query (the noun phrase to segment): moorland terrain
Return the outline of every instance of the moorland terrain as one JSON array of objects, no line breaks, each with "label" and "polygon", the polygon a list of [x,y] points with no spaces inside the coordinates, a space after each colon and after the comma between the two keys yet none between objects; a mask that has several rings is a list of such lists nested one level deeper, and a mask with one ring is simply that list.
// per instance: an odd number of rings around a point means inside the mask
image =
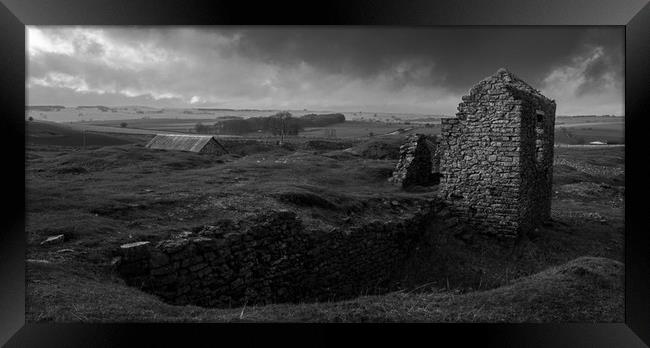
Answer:
[{"label": "moorland terrain", "polygon": [[[278,146],[272,136],[255,134],[219,139],[230,153],[221,156],[145,149],[144,144],[158,131],[189,131],[195,119],[174,128],[169,121],[132,119],[125,121],[58,123],[37,120],[27,122],[26,153],[27,321],[355,321],[539,322],[572,321],[622,322],[623,314],[624,146],[560,146],[555,148],[553,221],[519,241],[507,255],[489,248],[469,245],[462,240],[442,248],[429,244],[410,257],[396,290],[381,294],[363,294],[348,300],[313,303],[285,303],[229,308],[207,308],[171,305],[124,283],[111,267],[111,260],[121,244],[144,240],[157,241],[225,217],[241,220],[274,209],[294,210],[304,224],[345,228],[368,221],[392,219],[407,214],[416,203],[436,195],[437,186],[406,191],[388,182],[399,154],[399,147],[406,135],[413,132],[435,134],[437,127],[423,124],[393,124],[360,120],[328,126],[337,129],[335,137],[323,138],[321,129],[307,130]],[[587,119],[558,122],[558,126],[570,124],[568,136],[556,130],[556,143],[571,144],[576,137],[622,141],[622,130]],[[51,235],[65,235],[61,243],[40,244]]]}]

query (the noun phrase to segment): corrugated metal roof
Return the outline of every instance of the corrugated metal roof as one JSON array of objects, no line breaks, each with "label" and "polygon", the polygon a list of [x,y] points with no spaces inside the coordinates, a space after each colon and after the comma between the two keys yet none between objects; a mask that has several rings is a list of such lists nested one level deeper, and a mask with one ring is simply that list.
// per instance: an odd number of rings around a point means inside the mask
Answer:
[{"label": "corrugated metal roof", "polygon": [[187,135],[165,134],[158,134],[145,146],[154,149],[159,149],[185,151],[199,152],[211,141],[213,141],[226,152],[222,145],[212,136],[206,135]]}]

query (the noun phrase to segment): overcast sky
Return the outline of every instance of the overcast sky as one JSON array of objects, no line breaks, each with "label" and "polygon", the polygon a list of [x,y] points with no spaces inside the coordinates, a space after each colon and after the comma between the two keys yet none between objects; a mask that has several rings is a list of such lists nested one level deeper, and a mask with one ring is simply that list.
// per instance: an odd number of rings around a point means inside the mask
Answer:
[{"label": "overcast sky", "polygon": [[538,28],[442,27],[437,28],[339,27],[335,28],[315,27],[65,27],[27,26],[28,63],[27,80],[29,105],[140,105],[158,107],[200,107],[395,112],[454,115],[461,97],[478,81],[505,67],[557,102],[557,114],[624,114],[623,30],[619,28],[557,27]]}]

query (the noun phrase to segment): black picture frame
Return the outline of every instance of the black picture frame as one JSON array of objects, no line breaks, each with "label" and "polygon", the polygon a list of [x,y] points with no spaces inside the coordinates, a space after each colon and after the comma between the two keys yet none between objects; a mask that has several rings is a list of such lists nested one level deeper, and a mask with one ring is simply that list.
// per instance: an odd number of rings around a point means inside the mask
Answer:
[{"label": "black picture frame", "polygon": [[[302,345],[332,345],[340,341],[352,344],[392,343],[402,345],[451,343],[455,346],[478,345],[509,347],[642,347],[650,343],[650,241],[644,217],[648,186],[644,169],[647,161],[644,140],[650,108],[650,7],[647,0],[573,0],[520,1],[510,0],[484,1],[480,0],[414,1],[371,1],[283,2],[211,1],[20,0],[3,0],[0,9],[0,76],[2,112],[3,148],[4,205],[0,233],[0,343],[18,347],[128,346],[205,345],[234,344],[225,340],[234,340],[236,344],[298,343]],[[587,25],[625,26],[625,127],[626,149],[625,242],[625,322],[617,324],[374,324],[290,324],[286,325],[232,324],[25,324],[25,282],[24,183],[25,29],[25,25],[188,25],[192,24],[223,25],[277,24],[442,26],[453,25],[546,25],[550,26]]]}]

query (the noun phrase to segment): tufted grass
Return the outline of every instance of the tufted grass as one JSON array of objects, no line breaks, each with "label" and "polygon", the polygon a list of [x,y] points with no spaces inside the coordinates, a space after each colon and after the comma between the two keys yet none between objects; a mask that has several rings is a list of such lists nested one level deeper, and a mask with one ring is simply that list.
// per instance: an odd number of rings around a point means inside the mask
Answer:
[{"label": "tufted grass", "polygon": [[193,306],[171,306],[150,295],[124,285],[117,280],[93,274],[67,271],[57,265],[28,265],[28,272],[32,277],[27,289],[27,321],[33,322],[226,322],[471,322],[623,322],[623,266],[620,262],[605,258],[583,257],[533,275],[513,280],[510,284],[494,289],[463,294],[443,289],[421,293],[395,292],[381,296],[364,296],[351,300],[335,302],[284,304],[218,309],[209,309]]},{"label": "tufted grass", "polygon": [[[403,291],[379,296],[364,296],[348,301],[312,304],[279,304],[228,309],[206,309],[189,306],[169,306],[152,296],[128,287],[110,272],[109,263],[118,245],[139,240],[155,241],[224,218],[240,219],[272,209],[295,210],[305,225],[324,228],[405,217],[414,201],[434,196],[435,188],[405,192],[387,182],[395,161],[368,158],[341,151],[292,150],[246,143],[232,155],[218,156],[147,150],[140,144],[103,147],[77,151],[55,146],[30,146],[27,152],[26,174],[28,259],[49,260],[47,264],[29,263],[27,271],[27,317],[29,321],[409,321],[622,321],[622,289],[620,284],[601,288],[600,268],[623,270],[614,263],[623,259],[623,184],[611,169],[622,169],[624,149],[557,148],[556,155],[564,164],[556,166],[554,180],[553,223],[526,237],[508,254],[488,248],[475,248],[459,242],[443,246],[425,245],[411,257],[402,278]],[[66,234],[66,241],[61,245],[41,246],[39,242],[54,234]],[[587,277],[559,271],[560,267],[585,268]],[[594,259],[578,259],[583,256],[598,257]]]}]

